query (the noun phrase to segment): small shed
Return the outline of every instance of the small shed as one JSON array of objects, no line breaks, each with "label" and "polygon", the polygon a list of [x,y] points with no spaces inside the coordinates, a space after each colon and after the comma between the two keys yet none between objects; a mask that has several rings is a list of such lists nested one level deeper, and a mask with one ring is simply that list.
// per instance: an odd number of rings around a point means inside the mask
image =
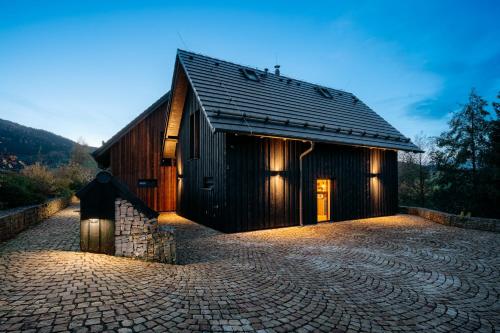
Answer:
[{"label": "small shed", "polygon": [[115,232],[116,200],[118,199],[127,201],[138,211],[146,217],[150,219],[156,219],[158,213],[148,207],[139,199],[121,182],[106,171],[100,171],[92,181],[86,186],[75,194],[80,200],[80,247],[82,251],[115,255]]}]

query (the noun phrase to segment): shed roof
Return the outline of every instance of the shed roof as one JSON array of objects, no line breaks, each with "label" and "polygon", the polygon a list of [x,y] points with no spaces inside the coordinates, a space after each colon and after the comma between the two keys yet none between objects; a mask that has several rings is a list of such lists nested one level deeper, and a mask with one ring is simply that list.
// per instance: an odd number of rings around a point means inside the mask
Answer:
[{"label": "shed roof", "polygon": [[333,143],[374,147],[412,151],[421,151],[418,147],[365,104],[352,93],[325,87],[245,66],[178,49],[178,59],[213,129],[223,131],[259,135],[265,135]]},{"label": "shed roof", "polygon": [[103,155],[117,142],[134,127],[152,113],[165,102],[169,101],[170,95],[170,91],[162,96],[145,110],[119,131],[114,135],[100,147],[93,152],[92,151],[92,156],[97,160]]}]

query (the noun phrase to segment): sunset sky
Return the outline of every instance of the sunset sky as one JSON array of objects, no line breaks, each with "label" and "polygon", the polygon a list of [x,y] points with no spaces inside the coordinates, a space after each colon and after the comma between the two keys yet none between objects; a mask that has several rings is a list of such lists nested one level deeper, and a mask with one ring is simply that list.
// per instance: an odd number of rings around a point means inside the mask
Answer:
[{"label": "sunset sky", "polygon": [[492,101],[500,89],[500,1],[369,1],[301,2],[285,1],[241,2],[89,1],[0,1],[0,118],[51,131],[74,140],[83,137],[91,145],[98,146],[130,121],[170,88],[176,49],[181,48],[253,67],[271,68],[278,62],[284,75],[352,92],[386,119],[405,135],[411,137],[422,131],[429,135],[436,135],[445,128],[449,113],[466,101],[469,90],[474,86],[486,100]]}]

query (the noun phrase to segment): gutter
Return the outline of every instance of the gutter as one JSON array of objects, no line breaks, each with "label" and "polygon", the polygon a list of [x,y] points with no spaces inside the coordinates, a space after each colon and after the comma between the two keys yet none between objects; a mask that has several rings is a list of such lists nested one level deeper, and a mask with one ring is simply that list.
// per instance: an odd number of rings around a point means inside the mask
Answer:
[{"label": "gutter", "polygon": [[303,189],[303,179],[302,175],[303,167],[303,158],[314,150],[315,144],[314,142],[310,141],[310,148],[305,151],[300,155],[299,160],[299,178],[300,176],[299,183],[299,201],[300,221],[300,226],[303,226],[303,195],[302,197]]}]

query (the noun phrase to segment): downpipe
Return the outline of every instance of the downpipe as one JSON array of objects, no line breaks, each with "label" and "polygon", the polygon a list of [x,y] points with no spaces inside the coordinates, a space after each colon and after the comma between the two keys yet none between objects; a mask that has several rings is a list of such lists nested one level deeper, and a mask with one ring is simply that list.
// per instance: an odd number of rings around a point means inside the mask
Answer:
[{"label": "downpipe", "polygon": [[303,158],[309,154],[314,150],[315,144],[314,142],[310,141],[310,148],[303,152],[299,157],[299,178],[300,176],[299,183],[299,209],[300,217],[299,215],[300,222],[300,226],[303,226],[303,194],[303,174],[302,176],[303,170]]}]

